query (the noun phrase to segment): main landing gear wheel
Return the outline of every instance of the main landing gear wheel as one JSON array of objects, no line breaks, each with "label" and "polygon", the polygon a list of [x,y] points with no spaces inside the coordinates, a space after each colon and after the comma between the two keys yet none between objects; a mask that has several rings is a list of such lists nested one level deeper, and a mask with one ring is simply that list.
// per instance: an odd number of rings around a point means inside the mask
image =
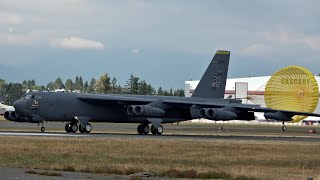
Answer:
[{"label": "main landing gear wheel", "polygon": [[67,123],[65,126],[65,131],[68,133],[76,133],[78,129],[78,127],[77,123]]},{"label": "main landing gear wheel", "polygon": [[86,128],[85,126],[85,131],[86,133],[90,133],[92,129],[92,127],[90,123],[87,123]]},{"label": "main landing gear wheel", "polygon": [[65,127],[65,131],[68,133],[69,133],[69,129],[70,123],[66,123]]},{"label": "main landing gear wheel", "polygon": [[79,126],[79,131],[82,133],[90,133],[92,129],[92,127],[90,123],[87,123],[86,127],[83,127],[80,123]]},{"label": "main landing gear wheel", "polygon": [[71,123],[69,127],[69,131],[73,133],[76,133],[78,129],[78,127],[77,123]]},{"label": "main landing gear wheel", "polygon": [[41,132],[45,132],[45,127],[41,127]]},{"label": "main landing gear wheel", "polygon": [[145,134],[145,135],[149,133],[150,129],[148,124],[141,124],[137,127],[137,131],[140,135]]},{"label": "main landing gear wheel", "polygon": [[160,124],[158,128],[155,128],[152,124],[151,131],[153,135],[161,135],[163,132],[163,126],[161,125]]}]

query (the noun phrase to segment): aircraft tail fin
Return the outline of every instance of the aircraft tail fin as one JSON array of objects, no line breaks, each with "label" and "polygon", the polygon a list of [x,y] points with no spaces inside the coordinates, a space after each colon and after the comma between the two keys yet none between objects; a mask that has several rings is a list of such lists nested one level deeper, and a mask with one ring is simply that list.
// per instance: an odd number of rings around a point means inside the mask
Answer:
[{"label": "aircraft tail fin", "polygon": [[227,78],[229,64],[230,52],[228,51],[222,50],[218,50],[209,65],[207,69],[201,79],[193,94],[192,93],[192,97],[211,98],[224,98],[226,82]]}]

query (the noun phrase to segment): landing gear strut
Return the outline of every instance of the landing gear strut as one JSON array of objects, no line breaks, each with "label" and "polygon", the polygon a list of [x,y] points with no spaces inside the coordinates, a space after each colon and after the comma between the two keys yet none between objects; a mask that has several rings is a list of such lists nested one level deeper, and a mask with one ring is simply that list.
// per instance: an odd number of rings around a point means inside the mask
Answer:
[{"label": "landing gear strut", "polygon": [[282,129],[284,131],[286,131],[285,121],[283,121],[282,124],[283,124]]}]

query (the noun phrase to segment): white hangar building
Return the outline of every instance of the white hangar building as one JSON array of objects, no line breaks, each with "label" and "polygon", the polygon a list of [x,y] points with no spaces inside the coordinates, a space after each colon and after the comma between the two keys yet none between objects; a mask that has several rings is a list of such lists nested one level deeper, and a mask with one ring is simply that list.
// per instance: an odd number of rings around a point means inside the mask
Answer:
[{"label": "white hangar building", "polygon": [[[266,86],[268,81],[271,77],[272,76],[263,76],[259,77],[255,77],[237,78],[231,78],[227,79],[225,94],[225,98],[235,98],[242,99],[243,104],[257,104],[266,107],[264,99],[264,95]],[[196,88],[199,82],[198,80],[196,81],[185,81],[185,95],[186,97],[190,97]],[[263,113],[255,113],[256,119],[259,120],[264,120],[264,118]],[[316,117],[309,117],[305,120],[316,121],[320,121],[320,118]],[[315,75],[315,77],[318,83],[318,84],[320,88],[320,75]],[[318,102],[318,105],[315,111],[315,113],[320,113],[320,106]]]}]

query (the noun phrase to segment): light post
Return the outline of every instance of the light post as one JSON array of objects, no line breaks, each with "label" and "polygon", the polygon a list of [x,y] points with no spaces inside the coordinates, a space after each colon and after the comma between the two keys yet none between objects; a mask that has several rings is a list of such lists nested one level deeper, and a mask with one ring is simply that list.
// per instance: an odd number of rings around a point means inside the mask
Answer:
[{"label": "light post", "polygon": [[8,98],[8,104],[10,107],[11,101],[11,99],[9,95],[4,96]]}]

